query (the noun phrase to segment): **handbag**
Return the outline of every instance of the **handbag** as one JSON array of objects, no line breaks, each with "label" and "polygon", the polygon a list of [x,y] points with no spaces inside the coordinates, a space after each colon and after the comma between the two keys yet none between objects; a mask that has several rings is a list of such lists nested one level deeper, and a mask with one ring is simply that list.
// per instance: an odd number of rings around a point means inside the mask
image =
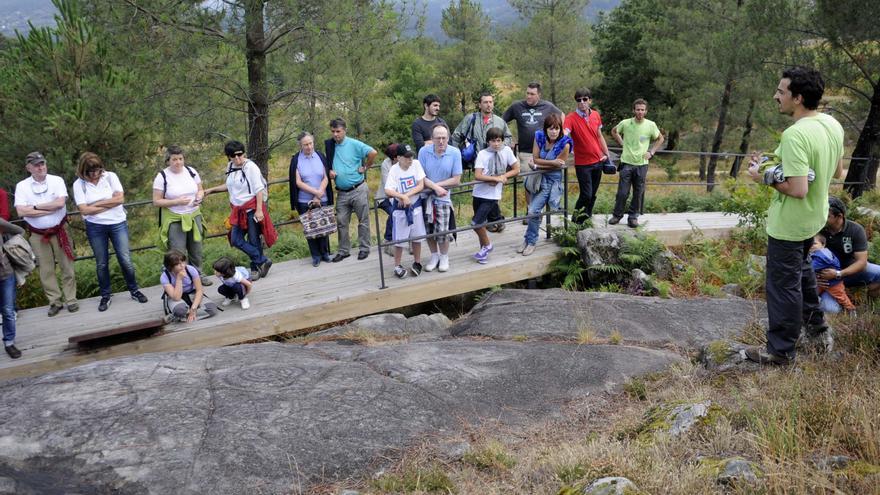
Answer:
[{"label": "handbag", "polygon": [[307,211],[300,215],[300,221],[303,227],[304,234],[307,239],[313,239],[329,235],[337,231],[337,226],[334,206],[311,206]]},{"label": "handbag", "polygon": [[612,175],[617,172],[617,168],[612,160],[609,158],[602,163],[602,170],[603,174]]}]

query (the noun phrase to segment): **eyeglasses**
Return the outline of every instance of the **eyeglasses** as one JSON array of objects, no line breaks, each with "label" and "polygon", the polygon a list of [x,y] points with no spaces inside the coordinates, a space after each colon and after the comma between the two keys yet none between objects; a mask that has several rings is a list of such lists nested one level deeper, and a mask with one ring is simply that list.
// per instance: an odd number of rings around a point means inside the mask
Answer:
[{"label": "eyeglasses", "polygon": [[576,102],[587,102],[592,98],[588,97],[583,97],[579,98],[576,98]]},{"label": "eyeglasses", "polygon": [[33,193],[39,195],[46,193],[48,190],[48,182],[44,182],[40,183],[33,180],[30,185]]},{"label": "eyeglasses", "polygon": [[103,173],[105,168],[101,167],[94,167],[96,168],[89,169],[87,172],[88,175],[92,175],[95,174],[99,175]]}]

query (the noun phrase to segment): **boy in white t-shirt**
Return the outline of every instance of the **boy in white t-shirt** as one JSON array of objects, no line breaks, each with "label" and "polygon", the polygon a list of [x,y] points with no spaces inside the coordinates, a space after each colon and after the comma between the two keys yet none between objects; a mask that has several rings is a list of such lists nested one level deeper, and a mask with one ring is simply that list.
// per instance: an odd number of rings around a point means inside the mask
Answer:
[{"label": "boy in white t-shirt", "polygon": [[[407,271],[401,264],[403,248],[408,244],[407,238],[426,235],[421,203],[420,192],[424,187],[425,172],[418,160],[413,160],[414,152],[409,145],[397,144],[398,160],[390,169],[384,187],[387,197],[391,199],[394,210],[392,214],[392,236],[394,241],[399,242],[395,245],[394,256],[395,266],[394,273],[399,279],[407,276]],[[419,276],[423,268],[420,262],[421,242],[414,242],[412,246],[413,252],[412,274]]]},{"label": "boy in white t-shirt", "polygon": [[[473,186],[473,206],[474,216],[471,224],[475,226],[503,219],[498,203],[502,196],[503,186],[509,179],[519,174],[519,162],[510,147],[505,145],[503,131],[493,127],[486,132],[486,141],[489,147],[479,152],[475,164],[475,179],[479,182]],[[485,264],[488,260],[488,255],[493,249],[486,226],[479,226],[474,229],[479,239],[480,245],[480,250],[474,254],[474,259],[481,264]]]}]

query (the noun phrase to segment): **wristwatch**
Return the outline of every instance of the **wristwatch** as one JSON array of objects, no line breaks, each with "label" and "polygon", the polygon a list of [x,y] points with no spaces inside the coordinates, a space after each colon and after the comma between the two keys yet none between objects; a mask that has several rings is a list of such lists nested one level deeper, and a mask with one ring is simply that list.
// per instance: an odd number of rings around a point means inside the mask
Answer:
[{"label": "wristwatch", "polygon": [[841,270],[836,270],[836,279],[841,279]]}]

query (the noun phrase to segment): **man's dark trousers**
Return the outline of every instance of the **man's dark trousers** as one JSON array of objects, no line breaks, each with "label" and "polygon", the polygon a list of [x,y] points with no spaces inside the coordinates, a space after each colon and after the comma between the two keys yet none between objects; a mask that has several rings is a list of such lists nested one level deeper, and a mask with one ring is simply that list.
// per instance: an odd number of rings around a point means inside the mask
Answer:
[{"label": "man's dark trousers", "polygon": [[628,213],[628,217],[633,218],[637,218],[641,212],[648,168],[648,165],[637,166],[625,163],[621,163],[621,167],[619,171],[618,184],[615,204],[613,212],[613,216],[622,217],[623,213],[629,193],[630,187],[632,187],[633,194]]},{"label": "man's dark trousers", "polygon": [[795,357],[795,346],[803,325],[809,325],[814,329],[825,327],[824,316],[820,309],[816,278],[810,262],[809,249],[813,242],[812,237],[802,241],[786,241],[768,237],[768,244],[766,266],[766,296],[769,320],[767,349],[770,353],[791,358]]}]

